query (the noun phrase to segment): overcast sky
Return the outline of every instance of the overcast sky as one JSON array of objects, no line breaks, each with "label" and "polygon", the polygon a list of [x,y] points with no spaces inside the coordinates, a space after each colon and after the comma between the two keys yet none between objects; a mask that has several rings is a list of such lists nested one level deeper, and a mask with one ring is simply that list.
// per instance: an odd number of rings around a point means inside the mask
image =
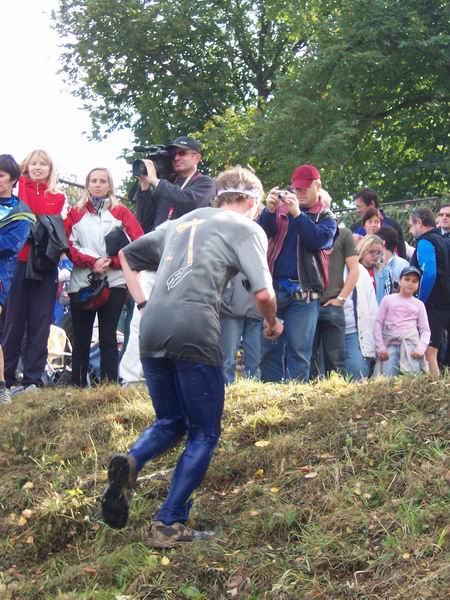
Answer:
[{"label": "overcast sky", "polygon": [[60,40],[51,27],[51,10],[57,8],[58,0],[11,0],[1,2],[2,36],[2,55],[5,61],[0,70],[4,88],[1,101],[1,142],[0,153],[11,153],[19,162],[34,148],[43,147],[52,155],[60,176],[67,178],[74,175],[81,183],[89,170],[96,166],[107,166],[112,173],[117,186],[130,168],[125,161],[117,158],[124,147],[130,147],[132,137],[129,132],[116,132],[100,143],[89,141],[90,125],[89,114],[81,109],[81,101],[71,95],[61,76],[56,73],[60,67],[58,61]]}]

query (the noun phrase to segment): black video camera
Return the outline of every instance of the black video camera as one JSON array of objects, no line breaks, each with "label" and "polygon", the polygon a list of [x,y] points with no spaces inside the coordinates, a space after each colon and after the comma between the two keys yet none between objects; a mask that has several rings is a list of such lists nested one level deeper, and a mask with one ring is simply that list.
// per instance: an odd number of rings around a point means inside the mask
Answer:
[{"label": "black video camera", "polygon": [[[133,150],[136,152],[141,152],[146,154],[146,158],[150,160],[154,163],[158,179],[165,179],[172,182],[175,179],[176,175],[172,165],[172,161],[174,157],[173,153],[163,145],[153,145],[149,146],[134,146]],[[134,177],[142,176],[147,174],[147,169],[142,159],[135,159],[132,164],[132,173]]]}]

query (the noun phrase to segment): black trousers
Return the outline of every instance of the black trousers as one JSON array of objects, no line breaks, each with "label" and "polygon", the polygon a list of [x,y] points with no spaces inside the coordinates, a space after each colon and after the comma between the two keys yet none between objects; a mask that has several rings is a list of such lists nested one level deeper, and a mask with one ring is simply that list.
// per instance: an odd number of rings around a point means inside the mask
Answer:
[{"label": "black trousers", "polygon": [[110,295],[108,301],[100,308],[96,310],[85,310],[77,307],[73,301],[73,295],[70,296],[70,301],[73,330],[72,369],[72,384],[78,387],[86,387],[88,383],[89,359],[91,342],[95,315],[98,315],[100,359],[100,383],[117,382],[118,378],[118,351],[116,333],[118,323],[126,296],[126,288],[115,287],[110,289]]},{"label": "black trousers", "polygon": [[23,385],[42,385],[41,378],[46,364],[48,353],[47,347],[58,283],[57,278],[57,268],[53,272],[45,275],[42,281],[26,280],[26,263],[18,262],[12,281],[6,305],[3,323],[2,343],[4,355],[5,369],[5,379],[8,386],[16,384],[16,371],[22,347],[23,355]]}]

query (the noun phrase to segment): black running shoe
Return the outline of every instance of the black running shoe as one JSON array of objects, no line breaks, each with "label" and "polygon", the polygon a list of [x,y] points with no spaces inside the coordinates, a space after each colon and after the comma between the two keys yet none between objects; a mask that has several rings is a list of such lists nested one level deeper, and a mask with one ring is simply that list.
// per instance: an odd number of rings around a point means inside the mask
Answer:
[{"label": "black running shoe", "polygon": [[131,487],[135,480],[135,462],[133,457],[121,454],[113,456],[109,464],[108,471],[108,486],[103,494],[101,502],[102,506],[102,514],[104,522],[112,528],[119,529],[123,528],[127,523],[129,512],[129,500],[131,493]]}]

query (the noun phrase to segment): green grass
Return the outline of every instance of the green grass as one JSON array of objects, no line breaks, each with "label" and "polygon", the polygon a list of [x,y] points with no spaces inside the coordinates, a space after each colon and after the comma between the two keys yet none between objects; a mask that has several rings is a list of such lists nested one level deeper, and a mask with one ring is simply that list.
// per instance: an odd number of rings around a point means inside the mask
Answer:
[{"label": "green grass", "polygon": [[[263,385],[242,380],[228,389],[222,438],[205,481],[196,494],[192,518],[193,526],[216,530],[215,541],[162,552],[146,548],[147,524],[163,499],[179,448],[162,457],[141,471],[141,482],[132,502],[129,524],[123,531],[114,531],[99,521],[99,499],[105,484],[107,462],[113,453],[125,450],[153,417],[148,397],[143,391],[108,387],[94,391],[52,390],[18,399],[0,413],[0,600],[127,600],[164,599],[223,600],[231,598],[250,600],[341,599],[399,600],[450,599],[450,459],[448,455],[450,382],[446,378],[437,383],[425,378],[382,379],[359,385],[335,377],[312,385]],[[308,470],[318,475],[308,479]]]}]

